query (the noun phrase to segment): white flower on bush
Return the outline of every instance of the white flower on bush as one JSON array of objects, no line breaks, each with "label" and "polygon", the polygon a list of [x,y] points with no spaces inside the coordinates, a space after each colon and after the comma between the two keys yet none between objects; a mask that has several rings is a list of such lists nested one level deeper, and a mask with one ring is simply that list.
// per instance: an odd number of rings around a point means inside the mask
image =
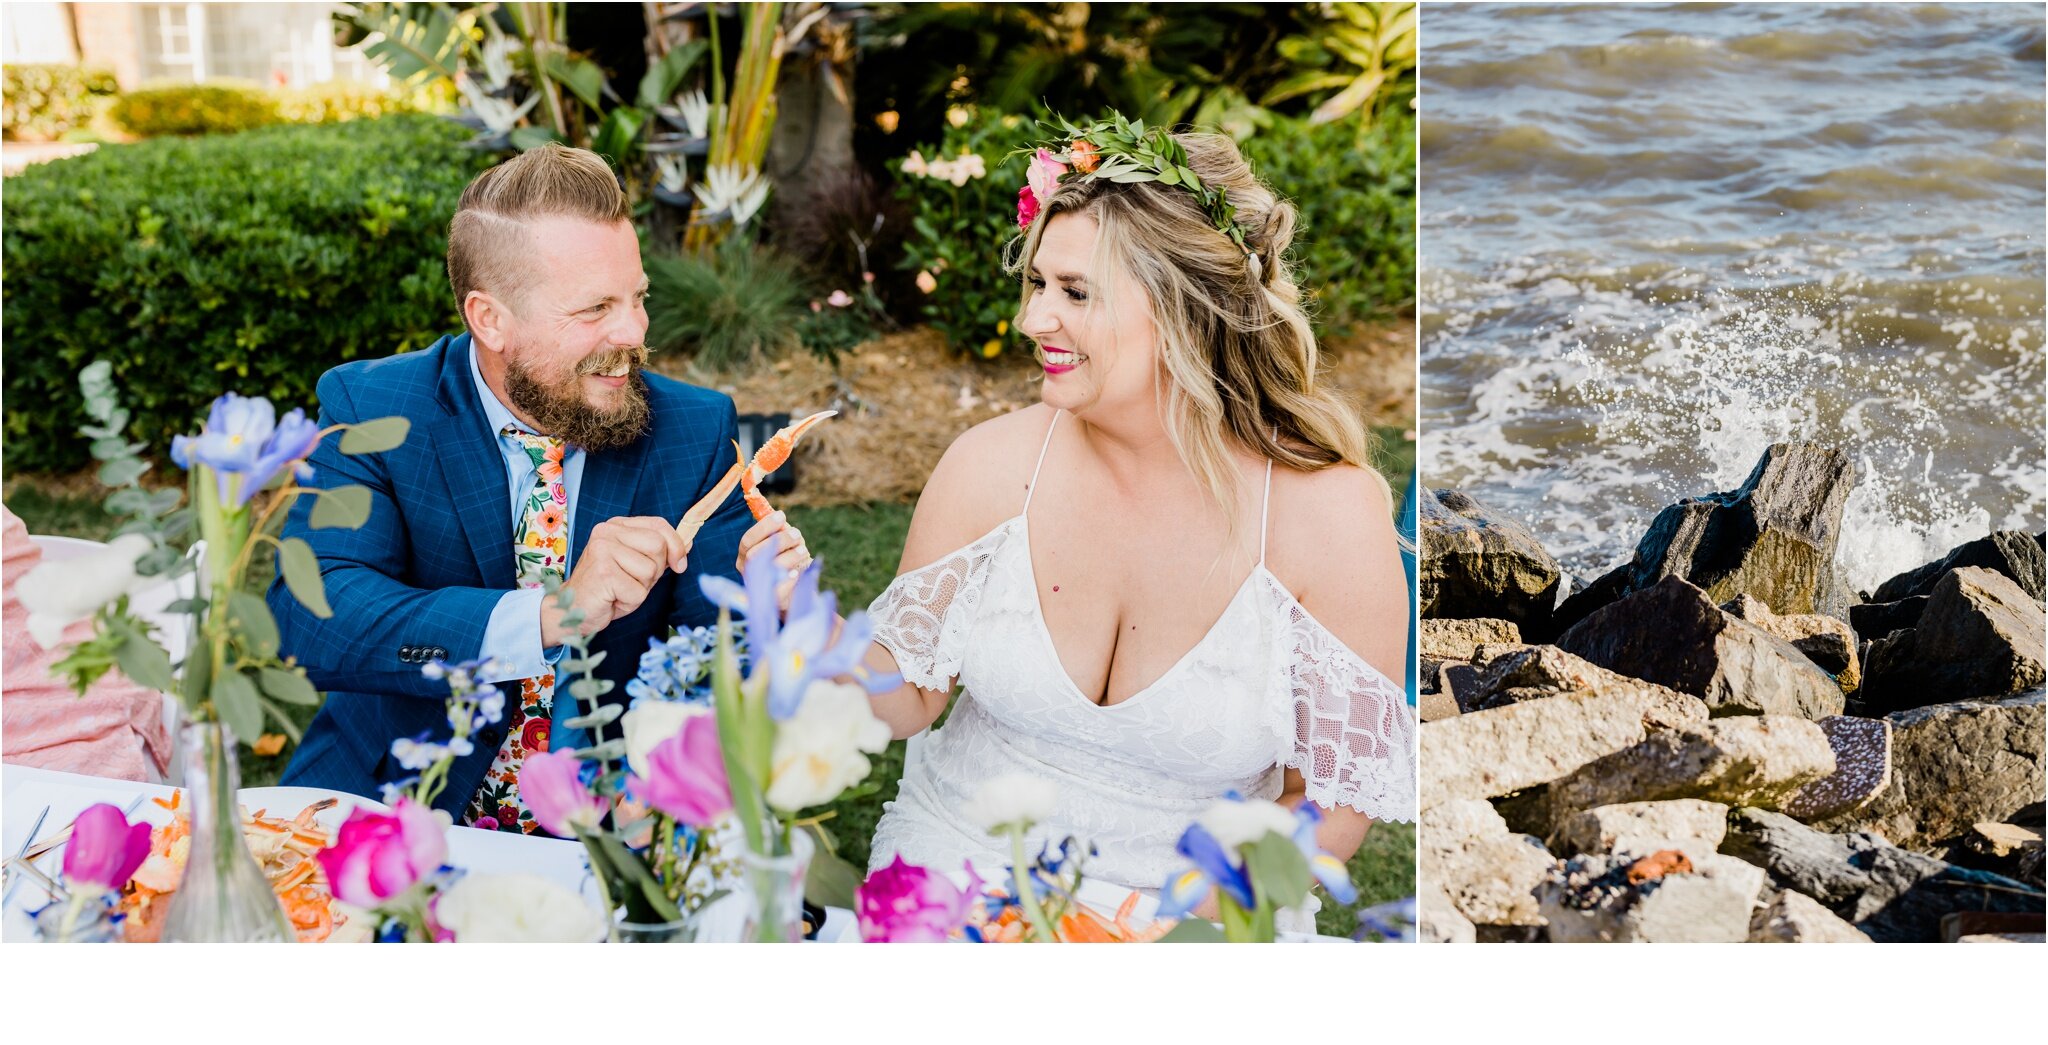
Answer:
[{"label": "white flower on bush", "polygon": [[1233,800],[1225,799],[1213,803],[1196,820],[1228,852],[1236,852],[1243,846],[1260,840],[1268,833],[1275,833],[1291,839],[1297,826],[1297,819],[1290,810],[1276,803],[1259,799]]},{"label": "white flower on bush", "polygon": [[620,719],[628,764],[634,773],[644,778],[651,772],[645,758],[654,747],[680,732],[689,719],[698,715],[711,714],[711,709],[705,706],[678,701],[642,699],[634,704]]},{"label": "white flower on bush", "polygon": [[489,37],[480,50],[481,64],[490,88],[495,91],[501,89],[511,82],[514,71],[512,57],[524,47],[520,41],[497,30],[494,22],[486,18],[485,23],[490,28]]},{"label": "white flower on bush", "polygon": [[530,874],[468,874],[439,897],[434,908],[434,919],[461,943],[504,943],[593,942],[604,938],[606,927],[602,915],[582,897],[553,881]]},{"label": "white flower on bush", "polygon": [[694,191],[702,205],[710,212],[726,211],[734,226],[744,226],[764,204],[770,191],[770,185],[756,170],[735,165],[710,166]]},{"label": "white flower on bush", "polygon": [[769,805],[779,811],[794,812],[828,802],[866,777],[871,767],[865,753],[880,753],[891,739],[890,727],[874,716],[867,693],[860,685],[818,681],[806,689],[795,715],[778,725],[771,754],[770,780],[766,795]]},{"label": "white flower on bush", "polygon": [[700,88],[680,97],[678,106],[692,139],[702,139],[708,136],[710,129],[712,105]]},{"label": "white flower on bush", "polygon": [[486,126],[492,134],[504,134],[512,130],[526,113],[533,108],[539,99],[539,93],[530,94],[524,102],[515,107],[507,101],[493,96],[480,89],[468,77],[458,81],[458,86],[471,110]]},{"label": "white flower on bush", "polygon": [[996,777],[984,783],[963,811],[967,819],[991,834],[1002,832],[1013,825],[1025,829],[1048,818],[1056,807],[1057,787],[1053,782],[1031,774],[1013,773]]},{"label": "white flower on bush", "polygon": [[28,628],[33,639],[46,650],[60,646],[64,630],[71,622],[91,616],[104,606],[150,582],[137,574],[136,561],[152,549],[152,541],[140,534],[128,534],[114,538],[107,546],[73,558],[43,562],[21,577],[15,589],[22,604],[29,611]]},{"label": "white flower on bush", "polygon": [[657,181],[660,186],[670,192],[680,194],[688,185],[688,175],[687,164],[681,156],[661,155],[656,158]]}]

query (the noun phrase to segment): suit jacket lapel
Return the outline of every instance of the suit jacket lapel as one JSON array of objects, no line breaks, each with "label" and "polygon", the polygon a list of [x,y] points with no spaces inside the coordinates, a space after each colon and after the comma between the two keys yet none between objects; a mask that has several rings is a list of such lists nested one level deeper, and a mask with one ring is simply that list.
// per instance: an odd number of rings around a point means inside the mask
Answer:
[{"label": "suit jacket lapel", "polygon": [[440,385],[442,403],[447,412],[434,427],[433,440],[452,511],[456,511],[484,587],[509,589],[515,586],[510,497],[504,462],[477,398],[469,366],[470,339],[466,333],[447,344]]},{"label": "suit jacket lapel", "polygon": [[651,437],[651,432],[625,448],[601,453],[588,452],[574,507],[574,522],[571,550],[571,578],[595,524],[612,518],[630,514]]}]

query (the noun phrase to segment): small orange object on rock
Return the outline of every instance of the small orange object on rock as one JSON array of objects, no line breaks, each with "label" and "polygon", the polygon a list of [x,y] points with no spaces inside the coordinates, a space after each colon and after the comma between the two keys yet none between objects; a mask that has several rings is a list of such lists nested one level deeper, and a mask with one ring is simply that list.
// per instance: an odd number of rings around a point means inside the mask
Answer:
[{"label": "small orange object on rock", "polygon": [[250,745],[254,754],[263,757],[274,757],[282,751],[287,738],[282,734],[276,734],[264,733]]},{"label": "small orange object on rock", "polygon": [[1626,871],[1626,879],[1631,886],[1658,879],[1671,874],[1692,873],[1695,869],[1688,857],[1681,851],[1673,849],[1659,851],[1635,861]]}]

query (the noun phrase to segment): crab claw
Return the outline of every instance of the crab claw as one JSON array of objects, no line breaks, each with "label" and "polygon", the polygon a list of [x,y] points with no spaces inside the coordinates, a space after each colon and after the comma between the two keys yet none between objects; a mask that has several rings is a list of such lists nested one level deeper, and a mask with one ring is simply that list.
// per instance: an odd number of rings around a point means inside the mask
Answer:
[{"label": "crab claw", "polygon": [[811,415],[780,430],[759,448],[753,458],[749,473],[751,482],[746,485],[749,490],[767,475],[775,471],[788,461],[799,439],[812,427],[836,415],[837,411],[828,410]]},{"label": "crab claw", "polygon": [[[697,502],[687,511],[677,526],[678,533],[688,542],[693,542],[695,535],[725,501],[735,486],[742,483],[747,473],[745,461],[741,459],[727,471],[709,493]],[[736,457],[738,457],[738,448],[735,442]]]}]

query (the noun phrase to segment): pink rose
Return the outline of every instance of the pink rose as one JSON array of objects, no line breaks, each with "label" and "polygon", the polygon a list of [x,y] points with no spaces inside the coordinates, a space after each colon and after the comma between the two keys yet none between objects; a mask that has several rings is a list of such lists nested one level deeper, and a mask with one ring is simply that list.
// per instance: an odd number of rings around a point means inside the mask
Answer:
[{"label": "pink rose", "polygon": [[941,942],[964,924],[983,884],[968,864],[969,887],[963,891],[944,876],[905,862],[899,854],[891,864],[871,875],[856,891],[856,910],[863,940],[870,942]]},{"label": "pink rose", "polygon": [[369,909],[403,892],[440,867],[448,856],[443,821],[432,809],[406,797],[399,798],[392,814],[379,814],[358,807],[343,824],[333,844],[315,854],[335,896],[346,903]]},{"label": "pink rose", "polygon": [[571,752],[530,754],[524,759],[517,786],[519,797],[542,828],[559,837],[574,837],[578,828],[595,828],[607,808],[603,798],[592,793],[581,781],[581,762]]},{"label": "pink rose", "polygon": [[[1028,228],[1039,212],[1038,200],[1029,184],[1019,188],[1017,204],[1017,223],[1020,228]],[[930,277],[928,273],[920,272],[919,283],[921,289]],[[925,293],[932,292],[926,288]]]},{"label": "pink rose", "polygon": [[714,715],[695,715],[686,720],[681,730],[656,745],[646,754],[647,776],[629,776],[628,787],[641,800],[681,822],[697,828],[707,828],[733,807]]},{"label": "pink rose", "polygon": [[1050,151],[1039,149],[1035,154],[1028,169],[1027,182],[1041,205],[1051,197],[1057,189],[1059,177],[1069,172],[1069,168],[1057,160]]}]

